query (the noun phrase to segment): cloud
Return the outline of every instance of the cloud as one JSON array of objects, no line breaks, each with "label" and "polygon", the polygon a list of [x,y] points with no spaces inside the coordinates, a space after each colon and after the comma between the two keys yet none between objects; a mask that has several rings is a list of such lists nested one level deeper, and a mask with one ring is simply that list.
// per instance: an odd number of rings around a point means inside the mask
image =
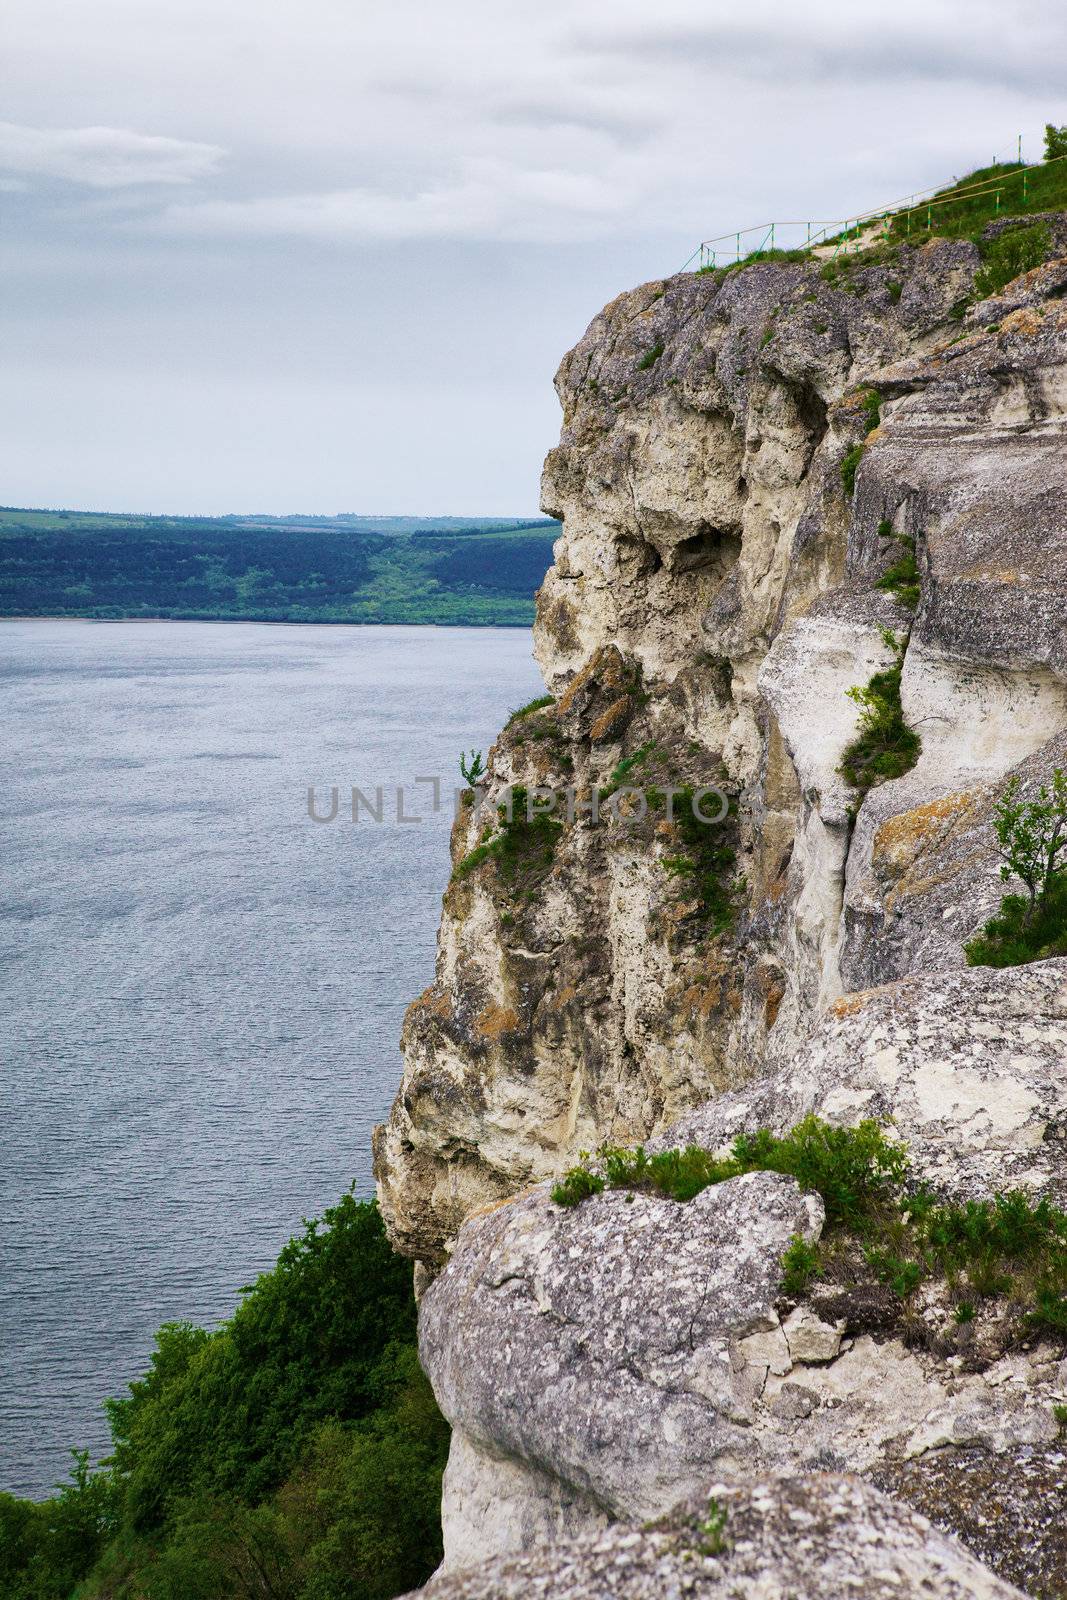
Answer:
[{"label": "cloud", "polygon": [[225,153],[221,147],[210,144],[138,133],[127,129],[106,127],[40,128],[0,122],[0,168],[7,172],[59,179],[100,189],[121,188],[144,184],[183,185],[215,172]]},{"label": "cloud", "polygon": [[1017,42],[1000,30],[963,38],[956,27],[919,26],[908,30],[874,25],[859,32],[842,30],[838,19],[805,15],[803,29],[777,17],[774,27],[714,21],[680,24],[666,22],[621,29],[610,35],[578,29],[572,37],[573,46],[590,54],[686,67],[695,65],[768,82],[807,81],[813,85],[954,82],[1003,89],[1045,90],[1061,93],[1066,63],[1062,38],[1048,38],[1047,47],[1034,51],[1032,35]]},{"label": "cloud", "polygon": [[368,187],[240,200],[169,205],[152,227],[185,235],[286,236],[328,240],[385,240],[443,239],[537,241],[594,237],[627,203],[627,195],[607,179],[581,171],[558,169],[523,169],[494,158],[467,162],[463,175],[456,180],[432,183],[404,196]]}]

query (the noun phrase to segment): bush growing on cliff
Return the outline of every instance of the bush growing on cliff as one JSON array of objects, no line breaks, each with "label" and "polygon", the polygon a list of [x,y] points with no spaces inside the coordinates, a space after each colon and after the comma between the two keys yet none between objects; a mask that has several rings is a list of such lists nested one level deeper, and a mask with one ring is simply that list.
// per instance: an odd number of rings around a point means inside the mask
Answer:
[{"label": "bush growing on cliff", "polygon": [[472,849],[457,865],[453,876],[460,881],[487,863],[493,863],[502,884],[519,893],[532,895],[551,869],[562,824],[545,810],[535,809],[525,786],[515,785],[511,791],[511,806],[503,804],[497,808],[497,831]]},{"label": "bush growing on cliff", "polygon": [[1007,967],[1067,954],[1067,772],[1056,768],[1050,786],[1042,786],[1033,801],[1019,800],[1021,785],[1017,776],[1010,781],[994,812],[994,830],[997,836],[1002,880],[1020,879],[1026,892],[1003,897],[999,914],[985,924],[983,932],[964,946],[970,965]]},{"label": "bush growing on cliff", "polygon": [[409,1265],[390,1251],[376,1207],[347,1196],[285,1247],[275,1268],[255,1281],[230,1321],[212,1333],[179,1322],[162,1327],[148,1372],[123,1400],[108,1403],[115,1453],[98,1473],[81,1460],[71,1486],[40,1508],[0,1496],[0,1525],[16,1571],[3,1573],[5,1600],[66,1600],[77,1582],[79,1600],[233,1600],[381,1600],[423,1582],[439,1558],[438,1503],[448,1433],[417,1362]]},{"label": "bush growing on cliff", "polygon": [[853,687],[846,693],[860,707],[859,734],[846,748],[838,770],[851,786],[865,793],[878,783],[901,776],[916,765],[922,747],[920,737],[905,721],[901,699],[901,681],[906,644],[887,629],[883,635],[886,643],[897,652],[893,665],[874,674],[866,685]]},{"label": "bush growing on cliff", "polygon": [[939,1202],[929,1189],[910,1180],[906,1151],[870,1119],[852,1128],[837,1128],[810,1114],[783,1138],[765,1130],[737,1137],[727,1157],[695,1146],[648,1155],[644,1149],[601,1148],[596,1169],[586,1160],[566,1174],[551,1192],[554,1202],[572,1207],[607,1189],[644,1190],[684,1204],[708,1187],[753,1171],[774,1171],[794,1177],[802,1189],[821,1195],[827,1222],[817,1246],[795,1236],[782,1258],[782,1293],[799,1297],[813,1278],[846,1261],[845,1273],[853,1285],[862,1271],[905,1304],[931,1278],[952,1285],[959,1304],[972,1306],[972,1315],[954,1319],[957,1326],[972,1320],[975,1301],[1004,1302],[1020,1337],[1033,1332],[1067,1340],[1067,1213],[1019,1191],[961,1204]]}]

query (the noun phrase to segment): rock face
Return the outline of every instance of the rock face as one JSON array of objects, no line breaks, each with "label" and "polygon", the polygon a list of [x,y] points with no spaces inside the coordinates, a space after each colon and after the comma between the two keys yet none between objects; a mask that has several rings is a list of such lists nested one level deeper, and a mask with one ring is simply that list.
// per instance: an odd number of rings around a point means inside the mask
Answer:
[{"label": "rock face", "polygon": [[696,1600],[765,1600],[916,1600],[1019,1600],[1020,1590],[994,1575],[954,1540],[933,1530],[928,1521],[853,1478],[822,1475],[805,1478],[765,1477],[746,1485],[711,1483],[712,1520],[710,1533],[708,1496],[661,1523],[645,1529],[622,1524],[547,1548],[435,1578],[419,1593],[429,1600],[673,1600],[684,1595]]},{"label": "rock face", "polygon": [[752,1173],[709,1188],[684,1205],[654,1194],[608,1190],[572,1209],[554,1205],[545,1186],[465,1223],[452,1260],[423,1296],[419,1351],[439,1402],[455,1431],[445,1490],[445,1566],[450,1568],[602,1525],[607,1517],[638,1522],[667,1513],[718,1475],[747,1477],[774,1468],[872,1472],[948,1446],[978,1445],[990,1453],[1054,1445],[1060,1434],[1056,1406],[1067,1401],[1067,1358],[1046,1344],[975,1370],[891,1338],[857,1334],[817,1301],[785,1313],[780,1294],[781,1257],[793,1237],[815,1242],[823,1224],[821,1202],[778,1173]]},{"label": "rock face", "polygon": [[721,1147],[742,1131],[762,1126],[783,1134],[809,1112],[847,1127],[866,1117],[892,1122],[894,1133],[907,1144],[913,1171],[945,1196],[975,1200],[1012,1187],[1045,1194],[1067,1210],[1067,959],[1009,969],[970,968],[914,977],[838,1000],[791,1061],[770,1076],[718,1099],[679,1121],[659,1143]]},{"label": "rock face", "polygon": [[[876,265],[781,262],[648,284],[610,303],[559,368],[563,435],[545,465],[543,503],[564,525],[538,604],[535,644],[552,701],[508,722],[455,827],[434,984],[407,1012],[403,1085],[374,1146],[380,1200],[392,1242],[419,1263],[421,1357],[455,1434],[444,1490],[446,1570],[428,1592],[444,1595],[1008,1594],[1006,1585],[865,1485],[810,1473],[860,1472],[959,1532],[1003,1577],[1067,1595],[1062,1513],[1067,1352],[986,1315],[961,1334],[950,1300],[923,1289],[902,1313],[825,1282],[798,1304],[781,1296],[781,1256],[791,1237],[818,1238],[822,1204],[773,1173],[733,1178],[686,1203],[609,1191],[569,1211],[552,1204],[545,1182],[601,1143],[718,1146],[760,1126],[783,1133],[809,1111],[841,1125],[876,1116],[907,1143],[913,1172],[943,1195],[967,1201],[1017,1187],[1067,1206],[1067,960],[1002,971],[967,968],[964,949],[1004,894],[991,819],[1009,781],[1030,798],[1067,759],[1067,216],[1046,218],[1057,256],[961,315],[981,256],[973,243],[939,240]],[[870,682],[892,686],[915,759],[864,791],[842,769]],[[731,1506],[729,1551],[695,1545],[691,1509],[720,1479]],[[1003,1499],[996,1478],[1016,1472],[1031,1495]]]},{"label": "rock face", "polygon": [[[996,907],[1002,892],[989,816],[1009,774],[1038,785],[1067,750],[1067,456],[1066,261],[1035,270],[955,322],[980,258],[970,242],[937,241],[827,282],[816,264],[762,264],[724,276],[679,276],[621,295],[595,319],[557,375],[564,431],[544,470],[544,504],[565,526],[539,599],[535,644],[554,705],[508,724],[491,753],[484,808],[463,813],[452,840],[457,868],[479,843],[507,785],[574,787],[579,803],[614,782],[695,788],[718,782],[737,797],[714,876],[731,915],[700,902],[691,841],[661,810],[594,824],[579,809],[553,837],[547,862],[509,878],[493,859],[454,878],[445,899],[435,983],[407,1014],[404,1083],[375,1147],[381,1202],[396,1247],[437,1268],[469,1211],[546,1177],[604,1139],[630,1143],[657,1134],[685,1112],[789,1059],[835,1000],[909,975],[963,966],[962,946]],[[905,645],[900,699],[923,748],[914,770],[859,796],[837,772],[859,714],[847,692],[893,661],[884,629]],[[904,547],[886,531],[914,542],[920,594],[915,613],[878,583]],[[839,471],[846,449],[865,444],[851,497]],[[870,388],[881,398],[879,425],[871,432]],[[1063,218],[1049,226],[1062,248]]]}]

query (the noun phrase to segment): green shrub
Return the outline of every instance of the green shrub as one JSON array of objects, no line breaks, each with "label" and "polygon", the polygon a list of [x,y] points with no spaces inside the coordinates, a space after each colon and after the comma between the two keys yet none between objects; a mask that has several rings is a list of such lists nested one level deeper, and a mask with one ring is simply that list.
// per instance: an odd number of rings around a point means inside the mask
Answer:
[{"label": "green shrub", "polygon": [[984,924],[983,931],[964,945],[968,965],[1004,968],[1067,955],[1067,876],[1061,878],[1032,905],[1027,895],[1010,895],[1003,897],[999,913]]},{"label": "green shrub", "polygon": [[460,861],[452,876],[461,881],[486,863],[492,863],[501,882],[517,892],[532,895],[551,869],[557,842],[562,830],[562,823],[546,811],[535,811],[528,816],[528,789],[517,785],[511,791],[511,817],[504,803],[497,808],[497,832],[473,849]]},{"label": "green shrub", "polygon": [[996,293],[1018,276],[1042,264],[1051,251],[1051,239],[1048,229],[1042,224],[1034,224],[1030,226],[1008,229],[982,245],[983,264],[975,274],[974,293],[980,300]]},{"label": "green shrub", "polygon": [[658,342],[637,362],[638,370],[647,370],[653,366],[660,358],[663,355],[665,347],[662,342]]},{"label": "green shrub", "polygon": [[471,787],[476,786],[485,773],[485,769],[482,752],[473,749],[468,753],[461,752],[459,759],[460,774],[466,784]]},{"label": "green shrub", "polygon": [[995,808],[993,824],[1001,860],[1002,880],[1020,879],[1027,892],[1003,897],[999,914],[986,923],[983,932],[964,946],[969,964],[1006,967],[1067,954],[1067,776],[1063,769],[1054,769],[1051,786],[1043,785],[1034,801],[1020,801],[1020,780],[1014,776]]},{"label": "green shrub", "polygon": [[916,553],[916,540],[908,535],[896,533],[888,520],[883,520],[878,527],[879,537],[885,540],[893,540],[903,546],[903,554],[877,581],[876,587],[893,594],[903,606],[912,611],[917,608],[921,595],[919,572]]},{"label": "green shrub", "polygon": [[[693,811],[694,788],[687,786],[675,793],[672,810],[675,825],[683,847],[681,852],[663,857],[663,866],[668,873],[685,881],[698,901],[700,918],[706,932],[713,938],[729,931],[735,920],[737,900],[743,886],[735,875],[736,852],[723,835],[723,823],[702,822]],[[656,790],[649,794],[650,805],[659,802]],[[731,813],[736,813],[736,799],[729,802]]]},{"label": "green shrub", "polygon": [[873,1279],[889,1287],[903,1304],[930,1278],[967,1289],[971,1297],[958,1300],[956,1320],[961,1324],[974,1318],[974,1300],[1008,1299],[1020,1337],[1032,1332],[1067,1338],[1067,1215],[1043,1198],[1036,1201],[1022,1191],[1001,1194],[990,1200],[941,1204],[929,1189],[911,1182],[905,1147],[889,1141],[879,1124],[867,1119],[853,1128],[836,1128],[810,1115],[782,1138],[765,1130],[737,1137],[727,1157],[694,1146],[657,1153],[604,1146],[598,1153],[600,1171],[592,1168],[587,1157],[558,1183],[552,1194],[558,1204],[572,1206],[609,1188],[653,1192],[683,1204],[710,1186],[753,1171],[775,1171],[794,1177],[802,1190],[820,1194],[827,1215],[823,1236],[816,1246],[795,1234],[782,1257],[782,1292],[798,1299],[816,1276],[827,1275],[844,1243],[853,1241]]},{"label": "green shrub", "polygon": [[449,1433],[418,1364],[409,1264],[391,1252],[375,1204],[346,1197],[284,1248],[274,1269],[257,1278],[230,1321],[211,1334],[181,1322],[162,1327],[149,1371],[123,1400],[108,1403],[115,1453],[103,1470],[91,1474],[85,1456],[78,1456],[72,1483],[40,1507],[0,1495],[0,1591],[7,1600],[67,1600],[76,1584],[79,1600],[382,1600],[423,1582],[440,1558],[439,1498]]},{"label": "green shrub", "polygon": [[847,451],[841,462],[840,469],[842,483],[846,493],[850,497],[854,494],[858,467],[865,451],[865,444],[861,442],[854,445]]},{"label": "green shrub", "polygon": [[898,651],[892,666],[874,674],[867,685],[846,691],[861,710],[858,736],[846,748],[838,770],[850,785],[864,793],[881,782],[900,777],[915,765],[921,752],[921,738],[904,720],[900,689],[906,641],[898,641],[889,630],[885,630],[885,641]]}]

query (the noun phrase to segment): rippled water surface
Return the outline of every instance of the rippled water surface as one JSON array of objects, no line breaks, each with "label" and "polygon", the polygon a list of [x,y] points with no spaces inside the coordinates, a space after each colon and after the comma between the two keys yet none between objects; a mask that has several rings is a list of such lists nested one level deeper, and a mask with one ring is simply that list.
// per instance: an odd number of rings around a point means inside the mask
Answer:
[{"label": "rippled water surface", "polygon": [[[167,1318],[210,1322],[230,1313],[239,1287],[272,1262],[285,1239],[355,1181],[358,1194],[371,1193],[369,1130],[386,1112],[399,1075],[398,1033],[405,1006],[432,977],[434,936],[447,869],[448,813],[398,825],[389,785],[407,784],[407,812],[428,811],[430,788],[412,783],[422,773],[454,782],[459,748],[487,746],[508,710],[543,691],[525,630],[36,622],[0,623],[0,759],[3,763],[0,931],[0,1252],[0,1489],[38,1495],[66,1472],[68,1446],[107,1447],[101,1401],[143,1370],[156,1327]],[[344,798],[352,787],[386,786],[386,823],[345,821]],[[306,816],[309,783],[325,810],[331,784],[342,790],[339,820],[318,826]]]}]

